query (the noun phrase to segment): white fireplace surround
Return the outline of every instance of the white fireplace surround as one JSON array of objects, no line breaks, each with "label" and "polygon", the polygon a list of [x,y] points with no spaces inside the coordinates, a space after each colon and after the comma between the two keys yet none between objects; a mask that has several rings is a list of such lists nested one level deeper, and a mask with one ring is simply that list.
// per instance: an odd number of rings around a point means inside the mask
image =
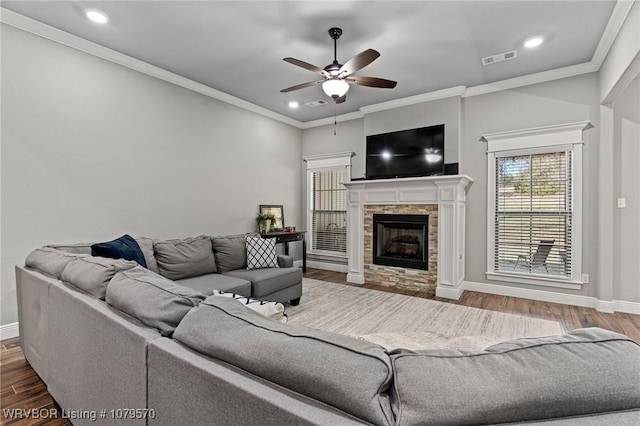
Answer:
[{"label": "white fireplace surround", "polygon": [[348,274],[346,281],[364,285],[364,205],[438,205],[438,236],[437,240],[438,260],[436,296],[457,299],[461,291],[460,287],[465,275],[464,247],[465,243],[465,216],[466,190],[473,181],[468,175],[452,175],[445,176],[359,181],[344,183],[348,190],[347,235]]}]

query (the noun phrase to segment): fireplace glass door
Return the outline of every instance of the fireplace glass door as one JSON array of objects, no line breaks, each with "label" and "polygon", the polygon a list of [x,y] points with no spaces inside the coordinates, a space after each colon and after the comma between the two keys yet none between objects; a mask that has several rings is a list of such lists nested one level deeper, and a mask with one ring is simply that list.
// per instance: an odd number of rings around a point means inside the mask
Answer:
[{"label": "fireplace glass door", "polygon": [[373,264],[428,270],[428,215],[373,214]]}]

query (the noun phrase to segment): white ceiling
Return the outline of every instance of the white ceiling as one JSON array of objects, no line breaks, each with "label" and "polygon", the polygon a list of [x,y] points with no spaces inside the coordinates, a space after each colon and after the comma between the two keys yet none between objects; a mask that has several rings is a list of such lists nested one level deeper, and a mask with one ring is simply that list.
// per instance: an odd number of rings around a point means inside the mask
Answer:
[{"label": "white ceiling", "polygon": [[[2,0],[2,7],[125,54],[285,116],[304,122],[357,111],[364,106],[458,86],[471,87],[591,61],[615,6],[615,0],[601,1],[327,1],[321,2],[297,1],[10,1]],[[295,110],[288,107],[288,100],[298,100],[300,104],[321,99],[330,101],[319,85],[284,94],[279,90],[293,85],[317,79],[318,75],[281,60],[290,56],[324,68],[333,61],[333,43],[326,31],[333,26],[341,27],[344,32],[338,43],[338,61],[343,63],[361,51],[372,47],[380,52],[382,56],[356,74],[396,80],[398,84],[394,90],[351,86],[345,103],[335,106],[332,102],[316,108],[302,106]],[[517,49],[517,58],[488,66],[481,65],[481,57]],[[109,15],[110,23],[103,25],[94,24],[84,17],[84,8],[98,8]],[[523,41],[533,35],[544,35],[545,43],[530,51],[522,46]]]}]

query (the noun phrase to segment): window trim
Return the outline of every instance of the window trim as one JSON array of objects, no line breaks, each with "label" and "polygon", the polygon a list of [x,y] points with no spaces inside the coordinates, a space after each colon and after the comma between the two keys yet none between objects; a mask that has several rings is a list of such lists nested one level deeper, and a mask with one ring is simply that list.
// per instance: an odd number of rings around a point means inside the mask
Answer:
[{"label": "window trim", "polygon": [[[583,175],[582,168],[583,146],[583,131],[594,127],[587,121],[482,135],[481,141],[487,142],[487,254],[486,278],[492,280],[551,287],[574,289],[581,289],[583,284],[582,279],[582,236],[583,232],[582,217],[583,213],[582,198],[582,187]],[[571,161],[572,175],[572,272],[570,277],[564,278],[556,276],[550,277],[534,274],[515,273],[494,270],[495,254],[494,250],[496,205],[496,158],[505,156],[535,154],[558,151],[572,151]]]},{"label": "window trim", "polygon": [[[306,240],[307,248],[307,253],[312,255],[314,254],[329,257],[333,257],[341,259],[346,259],[348,250],[343,253],[321,250],[313,250],[312,245],[313,238],[311,226],[312,228],[313,186],[312,174],[316,172],[336,170],[346,168],[345,174],[347,183],[351,181],[351,158],[356,154],[351,151],[335,153],[306,156],[302,158],[306,163],[306,178],[307,182],[306,189],[307,194],[305,208],[306,221],[309,232],[309,236]],[[349,213],[347,208],[347,225],[349,222],[348,217]]]}]

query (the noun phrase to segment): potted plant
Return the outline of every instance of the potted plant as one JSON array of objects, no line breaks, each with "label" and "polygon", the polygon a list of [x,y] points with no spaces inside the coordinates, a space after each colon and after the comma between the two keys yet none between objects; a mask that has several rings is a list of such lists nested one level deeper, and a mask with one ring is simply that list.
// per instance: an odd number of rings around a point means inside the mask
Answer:
[{"label": "potted plant", "polygon": [[256,220],[258,231],[266,233],[271,231],[275,229],[276,218],[274,214],[269,212],[265,212],[257,215]]}]

